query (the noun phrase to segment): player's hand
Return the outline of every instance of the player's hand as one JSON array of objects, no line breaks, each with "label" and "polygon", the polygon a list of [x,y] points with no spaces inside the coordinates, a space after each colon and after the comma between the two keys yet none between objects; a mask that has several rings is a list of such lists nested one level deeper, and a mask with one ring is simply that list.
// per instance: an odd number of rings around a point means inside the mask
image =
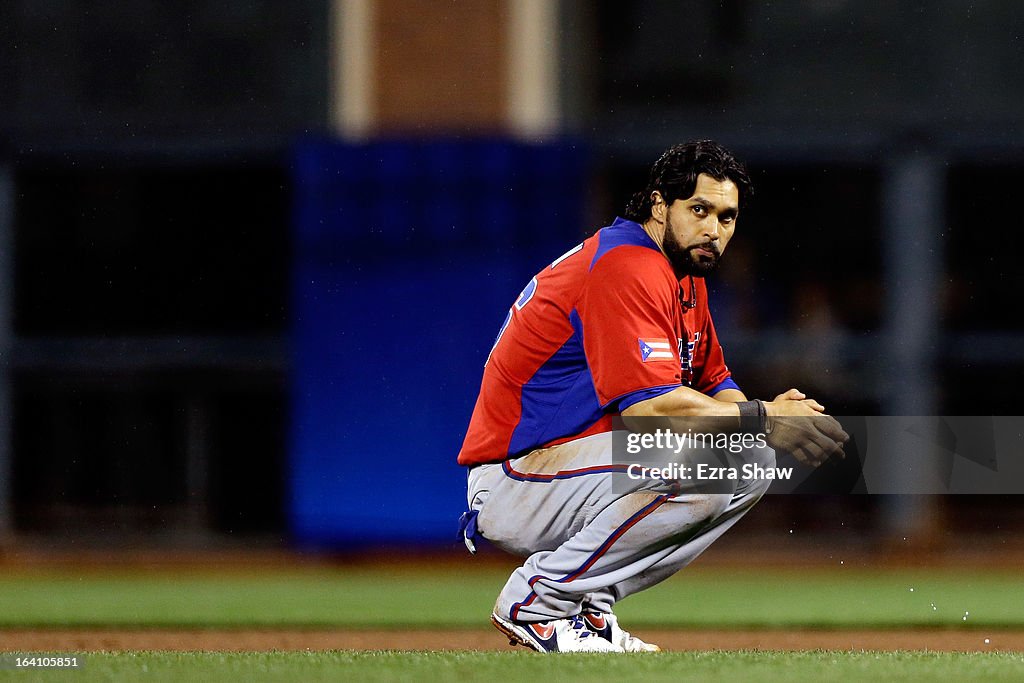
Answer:
[{"label": "player's hand", "polygon": [[841,446],[850,438],[836,419],[824,412],[824,406],[795,389],[791,389],[765,404],[771,428],[766,440],[768,444],[778,452],[793,454],[801,463],[816,467],[833,455],[845,457]]}]

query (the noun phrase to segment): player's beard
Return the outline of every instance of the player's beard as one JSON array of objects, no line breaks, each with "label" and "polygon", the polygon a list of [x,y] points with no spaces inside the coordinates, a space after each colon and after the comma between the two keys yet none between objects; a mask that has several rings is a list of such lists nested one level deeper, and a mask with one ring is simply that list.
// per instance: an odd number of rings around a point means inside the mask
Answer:
[{"label": "player's beard", "polygon": [[[694,245],[685,246],[680,243],[672,229],[671,222],[666,218],[666,228],[663,243],[664,250],[678,278],[690,275],[703,277],[713,272],[719,265],[721,253],[716,242],[705,242]],[[713,254],[712,258],[698,256],[694,250],[703,248]]]}]

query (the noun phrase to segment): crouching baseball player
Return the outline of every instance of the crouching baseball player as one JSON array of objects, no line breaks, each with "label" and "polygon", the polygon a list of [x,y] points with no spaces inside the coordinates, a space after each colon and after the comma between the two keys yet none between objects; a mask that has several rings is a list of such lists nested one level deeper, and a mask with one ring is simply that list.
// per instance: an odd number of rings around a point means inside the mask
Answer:
[{"label": "crouching baseball player", "polygon": [[[511,641],[545,652],[630,652],[659,650],[623,629],[613,612],[617,601],[662,581],[687,565],[742,517],[764,495],[769,479],[739,479],[714,492],[680,492],[613,486],[612,417],[681,416],[766,435],[763,440],[743,453],[743,460],[770,468],[780,447],[812,466],[839,452],[847,436],[821,405],[793,388],[766,402],[748,400],[730,374],[709,312],[704,276],[713,271],[735,231],[740,209],[753,190],[743,165],[716,142],[703,141],[673,146],[652,165],[647,186],[632,198],[625,215],[549,264],[531,280],[511,308],[485,365],[481,388],[458,461],[468,467],[469,512],[462,516],[460,532],[471,550],[478,534],[506,551],[527,558],[502,588],[490,619]],[[779,420],[787,416],[820,417],[814,420]]]}]

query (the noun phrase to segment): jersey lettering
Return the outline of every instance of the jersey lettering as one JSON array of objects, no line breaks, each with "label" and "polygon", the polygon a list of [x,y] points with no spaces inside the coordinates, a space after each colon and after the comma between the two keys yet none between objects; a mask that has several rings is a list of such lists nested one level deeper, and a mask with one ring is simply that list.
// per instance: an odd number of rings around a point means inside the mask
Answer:
[{"label": "jersey lettering", "polygon": [[[537,278],[534,276],[520,294],[513,306],[515,310],[522,310],[529,302],[535,294],[538,286]],[[510,308],[507,315],[489,352],[484,364],[485,368],[488,363],[494,351],[505,332],[511,322],[513,315],[513,309]]]},{"label": "jersey lettering", "polygon": [[684,374],[692,372],[694,350],[700,338],[700,331],[694,332],[692,341],[685,342],[685,350],[684,347],[684,339],[678,338],[678,351],[680,359],[681,369]]},{"label": "jersey lettering", "polygon": [[584,245],[582,242],[565,253],[557,259],[551,263],[550,268],[553,269],[563,261],[583,249]]},{"label": "jersey lettering", "polygon": [[495,340],[489,352],[484,364],[485,368],[487,366],[494,351],[506,330],[512,318],[512,311],[511,308],[508,312],[504,321],[500,328]]},{"label": "jersey lettering", "polygon": [[516,310],[521,310],[533,297],[536,292],[537,286],[537,278],[535,277],[531,279],[531,280],[521,293],[515,304]]}]

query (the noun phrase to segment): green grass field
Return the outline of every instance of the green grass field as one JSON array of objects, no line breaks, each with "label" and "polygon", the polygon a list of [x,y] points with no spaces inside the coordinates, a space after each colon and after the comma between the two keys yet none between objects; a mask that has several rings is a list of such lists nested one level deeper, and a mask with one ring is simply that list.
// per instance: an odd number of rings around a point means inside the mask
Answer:
[{"label": "green grass field", "polygon": [[[119,572],[35,573],[0,577],[0,626],[301,626],[401,628],[470,627],[485,625],[496,595],[508,575],[506,570],[490,565],[476,569],[468,558],[465,571],[434,567],[417,572],[408,568],[271,570],[266,572]],[[616,611],[628,624],[664,627],[811,627],[832,628],[875,627],[1024,627],[1024,611],[1018,597],[1024,589],[1024,577],[1009,571],[894,570],[880,571],[837,567],[833,569],[690,569],[656,587],[622,602]]]},{"label": "green grass field", "polygon": [[[263,571],[107,571],[21,572],[0,577],[0,642],[12,649],[2,628],[176,627],[221,628],[283,627],[376,628],[487,628],[487,617],[507,570],[467,559],[465,569],[388,567],[270,569]],[[561,680],[728,681],[765,680],[807,681],[836,680],[1024,680],[1024,658],[1018,653],[751,652],[685,652],[607,657],[581,656],[546,657],[512,648],[501,652],[275,652],[251,653],[155,652],[87,653],[86,667],[75,672],[0,670],[0,680],[79,681],[316,681],[327,680],[534,681],[543,675]],[[622,602],[617,611],[629,628],[911,628],[987,630],[1024,628],[1024,615],[1019,599],[1024,582],[1016,572],[983,570],[868,570],[841,566],[828,569],[747,569],[693,568],[649,591]]]}]

